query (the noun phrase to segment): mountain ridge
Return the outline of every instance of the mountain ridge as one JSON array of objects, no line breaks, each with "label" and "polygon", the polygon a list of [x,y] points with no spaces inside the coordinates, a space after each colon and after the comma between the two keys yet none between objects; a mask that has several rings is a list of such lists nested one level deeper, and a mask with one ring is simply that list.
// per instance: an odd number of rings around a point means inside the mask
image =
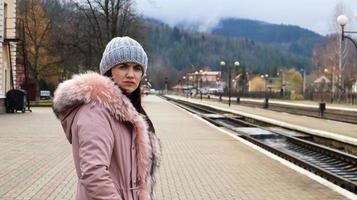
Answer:
[{"label": "mountain ridge", "polygon": [[[272,45],[285,51],[296,54],[306,57],[311,57],[314,46],[321,43],[325,37],[315,32],[305,28],[299,26],[286,24],[275,24],[263,21],[247,19],[235,18],[228,17],[220,19],[216,26],[213,27],[208,31],[205,32],[216,35],[220,35],[229,37],[246,38],[259,42]],[[196,23],[191,23],[186,21],[179,23],[179,27],[185,30],[193,31],[198,31],[200,25]],[[193,28],[196,27],[196,30]]]},{"label": "mountain ridge", "polygon": [[218,64],[220,60],[232,61],[238,58],[242,64],[253,71],[274,73],[277,67],[284,66],[300,68],[304,68],[309,65],[309,59],[305,57],[287,52],[267,44],[260,43],[250,39],[246,38],[227,37],[225,36],[206,33],[187,31],[177,27],[172,27],[166,24],[156,21],[148,20],[147,38],[149,42],[148,48],[149,54],[153,57],[157,64],[174,67],[177,71],[183,71],[188,70],[189,66],[209,66],[213,69],[220,69]]}]

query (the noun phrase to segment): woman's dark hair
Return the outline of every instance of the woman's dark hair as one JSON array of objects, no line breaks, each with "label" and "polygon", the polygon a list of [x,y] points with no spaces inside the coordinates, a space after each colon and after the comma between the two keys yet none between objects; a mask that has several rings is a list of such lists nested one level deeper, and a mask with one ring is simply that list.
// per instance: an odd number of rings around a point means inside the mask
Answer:
[{"label": "woman's dark hair", "polygon": [[127,95],[133,105],[137,111],[145,116],[148,123],[149,129],[151,132],[155,133],[155,130],[152,122],[143,108],[141,104],[141,83],[140,83],[137,89],[133,91],[130,95]]},{"label": "woman's dark hair", "polygon": [[[147,122],[149,127],[149,131],[155,133],[155,130],[152,122],[143,108],[141,104],[141,83],[140,83],[137,89],[132,92],[131,94],[126,94],[123,90],[123,92],[129,99],[134,107],[137,111],[139,113],[145,116]],[[110,69],[109,71],[104,74],[106,76],[112,78],[112,74]]]}]

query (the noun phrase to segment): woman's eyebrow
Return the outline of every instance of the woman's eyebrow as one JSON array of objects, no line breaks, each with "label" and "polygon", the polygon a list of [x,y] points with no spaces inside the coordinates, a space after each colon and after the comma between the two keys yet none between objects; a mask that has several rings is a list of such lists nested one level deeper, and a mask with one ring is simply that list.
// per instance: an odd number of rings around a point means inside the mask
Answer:
[{"label": "woman's eyebrow", "polygon": [[143,67],[141,65],[137,64],[133,66],[133,67],[137,68],[141,68],[142,70]]},{"label": "woman's eyebrow", "polygon": [[125,66],[123,67],[129,66],[125,63],[121,63],[121,64],[118,65],[121,66]]}]

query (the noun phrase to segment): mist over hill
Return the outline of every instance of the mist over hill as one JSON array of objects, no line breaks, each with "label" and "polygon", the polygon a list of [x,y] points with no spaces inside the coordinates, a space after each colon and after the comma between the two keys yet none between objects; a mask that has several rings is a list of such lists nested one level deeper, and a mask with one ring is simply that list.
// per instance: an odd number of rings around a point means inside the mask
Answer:
[{"label": "mist over hill", "polygon": [[314,32],[307,29],[302,28],[298,26],[279,24],[281,25],[272,24],[255,20],[241,19],[228,18],[220,21],[220,22],[216,27],[212,29],[211,33],[214,34],[233,37],[248,38],[258,42],[261,42],[267,44],[271,44],[293,53],[307,57],[311,57],[312,50],[315,45],[320,43],[323,41],[324,37]]},{"label": "mist over hill", "polygon": [[[230,32],[229,29],[224,28],[230,21],[222,23],[211,32],[214,34],[194,31],[192,25],[189,31],[184,26],[176,27],[172,27],[155,19],[146,19],[148,50],[149,57],[151,58],[151,64],[156,67],[163,66],[173,69],[174,73],[196,70],[200,68],[209,68],[213,70],[219,70],[219,61],[224,59],[228,63],[232,63],[237,59],[246,69],[259,73],[266,73],[275,74],[278,67],[309,68],[310,64],[310,56],[304,55],[309,53],[294,53],[283,48],[281,44],[286,44],[287,48],[292,51],[295,41],[299,40],[304,41],[304,38],[310,37],[319,39],[319,36],[304,30],[300,33],[300,29],[295,27],[283,26],[282,30],[287,30],[285,34],[271,33],[267,32],[265,36],[271,35],[274,36],[270,40],[264,37],[259,37],[256,32],[256,38],[247,37],[249,34],[247,27],[241,34],[245,33],[245,36],[240,36],[235,32]],[[262,33],[263,28],[255,31]],[[299,34],[295,34],[297,29]],[[298,37],[293,35],[302,35]],[[275,43],[280,45],[272,44]]]},{"label": "mist over hill", "polygon": [[[266,44],[270,44],[283,50],[306,57],[311,57],[312,50],[314,46],[322,42],[325,37],[310,30],[293,25],[273,24],[261,21],[246,19],[226,18],[220,20],[216,25],[209,28],[210,29],[205,29],[205,32],[217,35],[220,35],[229,37],[246,38]],[[191,23],[186,21],[177,24],[177,26],[185,30],[192,31],[203,31],[202,26],[196,22]]]}]

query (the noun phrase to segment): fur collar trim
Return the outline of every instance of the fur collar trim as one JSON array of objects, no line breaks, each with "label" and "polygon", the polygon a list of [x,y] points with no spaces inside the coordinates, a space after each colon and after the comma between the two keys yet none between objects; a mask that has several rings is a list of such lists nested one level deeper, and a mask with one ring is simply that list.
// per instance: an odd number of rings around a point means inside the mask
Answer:
[{"label": "fur collar trim", "polygon": [[136,136],[135,142],[137,150],[136,156],[138,169],[137,169],[139,185],[139,199],[145,200],[147,199],[151,199],[152,178],[150,174],[151,167],[151,162],[153,151],[148,132],[147,130],[148,126],[142,115],[137,112],[129,100],[114,83],[113,81],[106,77],[94,72],[86,72],[88,73],[73,76],[73,78],[64,82],[59,85],[54,94],[53,109],[57,117],[69,114],[66,112],[71,112],[71,108],[84,104],[101,104],[105,106],[117,120],[130,122],[133,126],[134,132]]}]

